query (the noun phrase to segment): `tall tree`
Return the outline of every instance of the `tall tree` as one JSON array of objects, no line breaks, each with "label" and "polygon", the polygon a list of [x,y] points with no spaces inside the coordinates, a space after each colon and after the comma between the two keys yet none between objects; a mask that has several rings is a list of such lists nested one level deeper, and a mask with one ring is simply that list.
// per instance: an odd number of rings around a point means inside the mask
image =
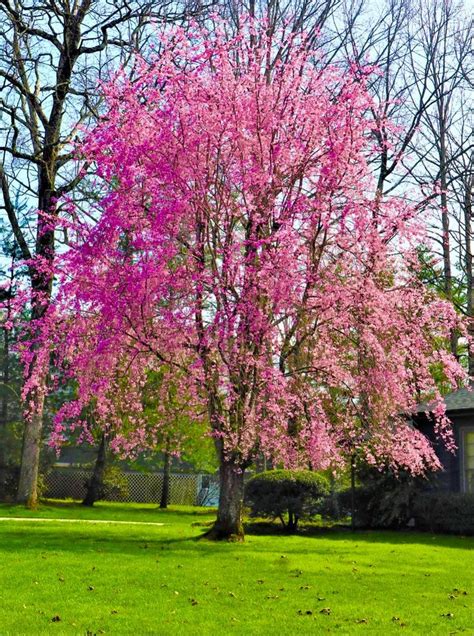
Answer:
[{"label": "tall tree", "polygon": [[[114,185],[101,204],[102,219],[61,262],[62,291],[42,321],[42,342],[64,360],[78,381],[77,400],[58,412],[56,423],[58,438],[94,396],[108,422],[114,419],[112,367],[119,357],[128,360],[128,401],[135,413],[115,445],[125,451],[145,437],[138,399],[148,372],[164,366],[181,370],[184,389],[206,408],[220,463],[220,501],[213,537],[243,536],[241,517],[243,473],[261,451],[278,463],[323,467],[343,461],[342,439],[361,439],[359,453],[368,463],[404,467],[415,473],[440,465],[430,443],[399,415],[414,408],[421,395],[440,399],[436,412],[438,432],[448,445],[452,442],[432,370],[434,364],[453,387],[465,374],[442,344],[458,321],[454,309],[425,290],[416,274],[418,226],[413,219],[417,211],[400,198],[371,195],[372,176],[366,160],[373,128],[367,115],[373,104],[364,84],[364,70],[356,67],[349,74],[316,63],[304,35],[269,33],[265,23],[247,19],[235,38],[227,38],[225,23],[212,30],[174,31],[153,63],[138,60],[133,80],[123,72],[106,88],[107,118],[94,130],[83,149],[84,156],[97,164],[100,176]],[[287,56],[268,69],[269,53],[284,46]],[[133,260],[123,249],[124,237],[133,252]]]},{"label": "tall tree", "polygon": [[[439,0],[390,0],[376,4],[362,0],[349,0],[338,30],[339,40],[345,42],[344,51],[359,61],[367,60],[379,69],[367,87],[375,99],[371,114],[376,125],[374,132],[377,152],[372,155],[371,162],[377,179],[376,193],[403,192],[419,206],[420,214],[432,219],[431,250],[438,255],[443,265],[442,277],[436,276],[441,294],[452,302],[458,300],[457,289],[470,279],[467,272],[462,282],[467,257],[463,257],[466,241],[462,229],[465,225],[462,211],[464,195],[454,194],[464,188],[455,184],[461,178],[459,168],[472,143],[472,132],[467,133],[471,117],[466,111],[466,77],[471,75],[473,21],[468,9],[462,2]],[[457,335],[454,331],[451,335],[452,352],[458,354]],[[457,308],[469,315],[469,309],[463,304]]]},{"label": "tall tree", "polygon": [[[183,3],[97,0],[47,0],[32,3],[21,0],[0,0],[0,177],[1,207],[6,212],[12,231],[29,271],[32,326],[43,316],[49,304],[53,285],[52,266],[57,248],[57,236],[61,206],[57,204],[61,196],[74,194],[84,175],[70,162],[72,147],[82,125],[95,115],[97,107],[97,82],[136,47],[147,43],[143,29],[150,20],[164,21],[181,19],[187,7]],[[36,502],[36,487],[41,439],[45,388],[47,381],[47,365],[34,362],[41,354],[35,350],[30,370],[44,369],[24,396],[26,408],[23,449],[18,500],[34,506]],[[29,231],[25,231],[19,223],[14,204],[17,195],[30,201],[33,212]]]},{"label": "tall tree", "polygon": [[[466,195],[466,184],[469,180],[469,165],[472,152],[472,112],[466,92],[466,75],[473,71],[472,53],[474,21],[462,4],[442,0],[426,3],[421,1],[418,6],[419,35],[417,44],[418,58],[424,60],[427,71],[425,75],[427,85],[434,98],[422,114],[419,131],[413,143],[412,154],[417,160],[412,174],[428,195],[427,202],[435,201],[437,205],[431,235],[435,253],[439,254],[442,264],[442,274],[440,292],[448,299],[454,302],[457,288],[470,284],[469,271],[470,230],[466,220],[465,203],[470,207]],[[457,334],[453,333],[451,337],[451,347],[454,354],[458,353]],[[414,57],[412,68],[414,78],[419,77],[418,62]],[[457,308],[472,318],[472,311],[464,303]],[[429,211],[429,204],[424,211]]]}]

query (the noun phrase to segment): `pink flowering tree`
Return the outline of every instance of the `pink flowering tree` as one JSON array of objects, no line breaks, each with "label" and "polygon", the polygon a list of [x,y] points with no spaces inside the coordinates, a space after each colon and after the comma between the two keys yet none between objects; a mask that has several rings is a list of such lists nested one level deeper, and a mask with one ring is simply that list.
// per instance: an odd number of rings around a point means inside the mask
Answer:
[{"label": "pink flowering tree", "polygon": [[[113,428],[116,451],[127,453],[151,440],[140,394],[149,372],[175,368],[191,412],[203,409],[220,461],[220,502],[212,537],[242,536],[241,510],[244,472],[261,452],[284,466],[338,467],[354,451],[372,465],[406,469],[417,474],[440,465],[429,443],[404,417],[420,399],[440,399],[433,371],[453,387],[465,378],[463,371],[444,345],[452,329],[462,329],[452,307],[431,295],[418,279],[415,247],[424,235],[409,204],[403,199],[372,197],[373,184],[367,164],[374,132],[365,113],[372,104],[363,84],[369,69],[346,72],[320,65],[305,45],[304,36],[268,35],[263,24],[247,21],[235,38],[227,39],[223,31],[175,30],[161,44],[161,54],[150,62],[137,60],[133,78],[121,73],[104,88],[108,114],[90,134],[81,152],[111,188],[100,204],[101,222],[86,232],[58,266],[61,291],[44,324],[44,335],[77,383],[77,398],[58,412],[54,437],[59,444],[70,425],[80,426],[81,413],[93,398],[99,422]],[[451,445],[450,430],[441,406],[436,411],[436,426],[441,437]],[[116,389],[116,365],[123,367],[127,382]],[[118,400],[131,416],[117,416]]]}]

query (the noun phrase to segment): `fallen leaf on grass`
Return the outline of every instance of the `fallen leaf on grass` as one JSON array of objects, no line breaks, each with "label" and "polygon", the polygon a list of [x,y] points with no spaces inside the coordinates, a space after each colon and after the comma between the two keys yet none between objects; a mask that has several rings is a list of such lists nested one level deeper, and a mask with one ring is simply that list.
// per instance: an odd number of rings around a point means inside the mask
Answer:
[{"label": "fallen leaf on grass", "polygon": [[190,601],[192,606],[194,606],[198,604],[198,601],[197,600],[193,598],[189,598],[189,602]]},{"label": "fallen leaf on grass", "polygon": [[468,592],[464,590],[462,590],[458,588],[453,588],[452,592],[449,596],[450,599],[456,598],[459,596],[467,596],[468,594]]},{"label": "fallen leaf on grass", "polygon": [[450,612],[446,613],[439,615],[442,617],[449,618],[451,618],[449,619],[454,618],[454,614]]},{"label": "fallen leaf on grass", "polygon": [[331,608],[327,607],[326,608],[322,608],[319,613],[321,614],[330,615],[331,613]]},{"label": "fallen leaf on grass", "polygon": [[52,617],[51,622],[60,622],[61,620],[60,616],[58,615],[56,615]]},{"label": "fallen leaf on grass", "polygon": [[364,618],[360,618],[362,619],[358,619],[354,622],[356,622],[356,624],[366,624],[368,623],[368,619]]}]

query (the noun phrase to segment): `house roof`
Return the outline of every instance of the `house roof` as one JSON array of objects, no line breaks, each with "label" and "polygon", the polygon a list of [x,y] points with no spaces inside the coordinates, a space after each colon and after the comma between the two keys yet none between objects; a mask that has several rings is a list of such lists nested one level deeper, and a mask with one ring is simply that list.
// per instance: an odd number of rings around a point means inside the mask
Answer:
[{"label": "house roof", "polygon": [[[454,411],[463,411],[474,410],[474,383],[471,383],[470,388],[462,388],[448,394],[444,398],[447,413]],[[428,411],[431,411],[435,404],[434,402],[430,403],[422,403],[417,407],[416,412],[420,413]]]}]

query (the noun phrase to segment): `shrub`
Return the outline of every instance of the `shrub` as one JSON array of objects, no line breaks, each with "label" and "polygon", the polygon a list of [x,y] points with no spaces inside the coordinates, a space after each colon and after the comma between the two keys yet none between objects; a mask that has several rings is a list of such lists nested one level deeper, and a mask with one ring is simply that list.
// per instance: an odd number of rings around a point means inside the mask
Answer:
[{"label": "shrub", "polygon": [[[365,471],[363,477],[363,484],[356,487],[354,491],[354,526],[361,528],[390,528],[394,529],[405,527],[413,515],[413,502],[427,486],[429,482],[424,478],[417,478],[405,473],[394,474],[389,472],[383,473],[376,471]],[[352,514],[352,492],[350,488],[339,492],[339,509],[342,517]]]},{"label": "shrub", "polygon": [[[474,534],[474,494],[453,493],[436,491],[427,491],[427,487],[436,487],[436,476],[432,476],[429,481],[423,478],[414,478],[406,474],[401,474],[397,477],[388,473],[384,474],[365,475],[364,484],[356,487],[354,493],[354,526],[361,528],[399,528],[407,526],[410,519],[414,518],[416,527],[423,530],[459,534]],[[350,489],[339,492],[339,509],[342,516],[351,514],[352,493]]]},{"label": "shrub", "polygon": [[13,502],[16,496],[20,471],[19,466],[14,466],[10,465],[1,469],[0,470],[0,501]]},{"label": "shrub", "polygon": [[413,508],[413,514],[415,521],[417,527],[434,532],[441,532],[455,534],[474,535],[474,493],[467,493],[431,492],[420,495],[415,501]]},{"label": "shrub", "polygon": [[126,499],[129,495],[129,488],[127,478],[126,476],[118,466],[108,464],[105,469],[101,498],[108,500],[121,500]]},{"label": "shrub", "polygon": [[284,528],[291,532],[296,532],[299,520],[317,514],[321,509],[325,498],[329,493],[329,484],[327,479],[320,474],[308,471],[273,470],[258,474],[248,481],[245,490],[245,497],[247,505],[251,507],[251,516],[256,517],[279,518]]}]

